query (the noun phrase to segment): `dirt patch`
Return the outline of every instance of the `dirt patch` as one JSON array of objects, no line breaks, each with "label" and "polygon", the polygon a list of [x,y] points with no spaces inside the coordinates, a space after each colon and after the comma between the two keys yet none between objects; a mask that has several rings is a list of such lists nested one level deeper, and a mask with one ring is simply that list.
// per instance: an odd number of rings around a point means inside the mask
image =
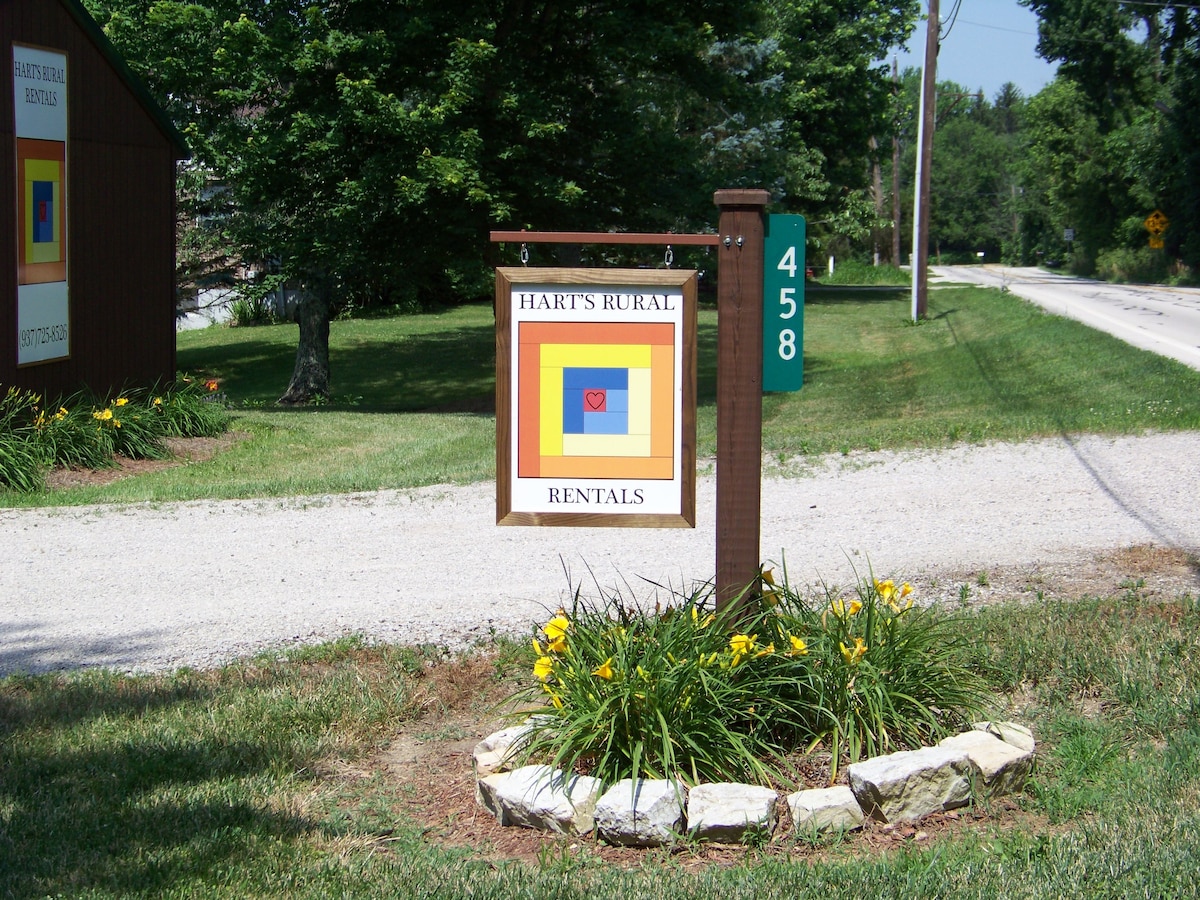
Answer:
[{"label": "dirt patch", "polygon": [[171,454],[171,458],[159,460],[132,459],[118,455],[114,457],[113,466],[102,469],[56,467],[47,474],[45,481],[48,490],[60,490],[78,487],[107,485],[122,479],[191,463],[207,460],[250,436],[248,432],[232,431],[216,437],[178,438],[166,438],[164,443]]},{"label": "dirt patch", "polygon": [[1185,594],[1200,596],[1200,558],[1190,551],[1150,544],[1139,544],[1062,563],[1049,565],[1038,564],[946,573],[924,578],[918,576],[911,579],[919,597],[947,604],[970,606],[1013,601],[1036,601],[1047,597],[1073,599],[1135,595],[1143,600],[1168,601]]}]

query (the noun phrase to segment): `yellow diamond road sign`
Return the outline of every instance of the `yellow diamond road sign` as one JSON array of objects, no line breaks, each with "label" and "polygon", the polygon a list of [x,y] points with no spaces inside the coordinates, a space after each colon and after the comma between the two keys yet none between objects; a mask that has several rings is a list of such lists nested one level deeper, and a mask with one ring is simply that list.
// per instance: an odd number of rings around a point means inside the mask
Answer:
[{"label": "yellow diamond road sign", "polygon": [[1165,215],[1159,210],[1156,210],[1144,220],[1144,227],[1152,234],[1156,236],[1162,235],[1168,229],[1169,221]]}]

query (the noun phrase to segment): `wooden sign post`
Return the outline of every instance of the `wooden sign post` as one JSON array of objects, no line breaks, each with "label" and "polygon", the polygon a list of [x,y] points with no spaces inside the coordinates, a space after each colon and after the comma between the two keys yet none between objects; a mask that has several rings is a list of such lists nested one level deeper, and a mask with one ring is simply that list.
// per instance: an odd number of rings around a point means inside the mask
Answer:
[{"label": "wooden sign post", "polygon": [[[768,191],[755,189],[717,190],[713,199],[720,211],[717,234],[548,233],[516,231],[492,232],[492,241],[609,244],[678,244],[716,246],[718,257],[718,345],[716,501],[716,601],[719,609],[737,601],[746,590],[757,591],[760,572],[763,358],[764,320],[764,212],[770,198]],[[510,479],[504,473],[505,457],[498,460],[499,485],[498,519],[503,523],[553,525],[582,524],[662,525],[694,524],[684,491],[685,507],[667,518],[559,516],[542,508],[518,513],[504,500]],[[498,329],[498,447],[509,447],[511,417],[500,414],[512,403],[507,378],[500,367],[510,365],[511,342],[505,326]],[[498,285],[498,297],[507,302],[512,280],[535,282],[544,277],[535,270],[503,270],[499,275],[508,282]],[[498,303],[498,320],[507,327],[507,311]],[[641,284],[648,277],[637,273],[627,277]],[[680,383],[694,382],[694,367]],[[637,497],[636,486],[618,498]],[[567,281],[595,278],[576,274]],[[596,496],[602,500],[612,499],[602,490]],[[779,296],[792,297],[786,290]]]},{"label": "wooden sign post", "polygon": [[713,197],[720,211],[718,230],[718,324],[716,510],[716,599],[719,609],[736,600],[745,589],[754,587],[760,572],[762,418],[764,211],[770,199],[766,190],[720,190]]}]

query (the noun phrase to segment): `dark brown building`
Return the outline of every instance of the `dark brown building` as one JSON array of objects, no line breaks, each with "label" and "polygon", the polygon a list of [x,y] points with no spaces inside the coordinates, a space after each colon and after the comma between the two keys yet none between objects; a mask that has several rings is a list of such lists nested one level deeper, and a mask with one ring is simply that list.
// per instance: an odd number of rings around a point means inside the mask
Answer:
[{"label": "dark brown building", "polygon": [[99,393],[173,378],[175,370],[175,162],[187,154],[183,139],[131,72],[78,0],[4,0],[0,5],[0,53],[7,75],[0,96],[0,384],[35,390],[49,399],[87,387]]}]

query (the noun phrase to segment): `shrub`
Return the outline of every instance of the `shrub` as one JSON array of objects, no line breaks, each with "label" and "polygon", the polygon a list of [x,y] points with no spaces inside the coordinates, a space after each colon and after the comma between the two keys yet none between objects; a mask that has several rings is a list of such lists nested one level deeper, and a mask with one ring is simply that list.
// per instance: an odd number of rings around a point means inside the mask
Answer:
[{"label": "shrub", "polygon": [[230,316],[229,323],[231,327],[246,327],[271,324],[276,322],[273,300],[271,295],[283,285],[283,277],[279,275],[268,275],[251,282],[240,282],[235,289],[236,295],[229,308]]},{"label": "shrub", "polygon": [[56,413],[39,418],[39,438],[52,465],[79,468],[97,469],[110,467],[113,463],[113,443],[110,434],[103,429],[93,415],[94,408],[81,394],[61,402]]},{"label": "shrub", "polygon": [[711,612],[711,592],[696,593],[667,608],[630,607],[618,596],[602,597],[598,604],[584,604],[577,591],[570,611],[560,610],[532,636],[527,653],[534,681],[513,698],[520,703],[539,702],[523,753],[557,767],[594,774],[608,784],[627,777],[680,777],[686,782],[733,780],[762,782],[791,781],[793,754],[823,747],[831,754],[831,783],[842,761],[922,744],[957,728],[985,704],[986,683],[970,669],[970,657],[953,619],[912,604],[911,587],[861,579],[852,599],[828,590],[813,603],[806,600],[765,570],[760,599],[756,589],[722,612]]},{"label": "shrub", "polygon": [[833,778],[842,759],[854,762],[862,758],[933,742],[964,725],[987,704],[987,684],[974,667],[974,656],[954,618],[933,608],[914,605],[911,585],[896,587],[893,580],[878,581],[872,576],[857,580],[851,597],[828,587],[811,603],[785,586],[768,586],[768,596],[778,601],[780,616],[790,630],[811,635],[809,650],[818,677],[822,720],[811,740],[823,742],[831,749]]},{"label": "shrub", "polygon": [[44,448],[38,439],[36,424],[40,399],[37,395],[10,387],[0,398],[0,484],[22,491],[34,491],[43,487],[45,471],[50,464]]},{"label": "shrub", "polygon": [[164,437],[210,437],[228,430],[229,414],[220,401],[217,383],[183,376],[164,389],[127,391],[103,400],[85,391],[53,405],[58,408],[52,413],[39,408],[40,397],[11,387],[0,399],[0,484],[22,491],[38,490],[44,485],[45,469],[53,465],[95,469],[112,466],[115,453],[131,458],[160,459],[171,456]]},{"label": "shrub", "polygon": [[1118,248],[1103,251],[1098,255],[1096,263],[1096,273],[1101,279],[1117,282],[1152,283],[1161,283],[1167,280],[1169,273],[1169,261],[1163,252],[1146,247],[1141,247],[1136,249]]},{"label": "shrub", "polygon": [[813,675],[803,654],[763,638],[775,624],[760,609],[714,613],[706,605],[707,596],[695,593],[676,606],[651,611],[625,605],[619,596],[604,598],[598,606],[583,605],[577,595],[571,611],[560,611],[532,638],[530,664],[537,684],[517,696],[523,700],[542,700],[531,739],[524,748],[528,756],[548,758],[556,767],[587,771],[608,783],[634,776],[661,778],[677,776],[690,783],[719,780],[769,781],[781,777],[795,722],[816,720],[816,711],[809,708]]},{"label": "shrub", "polygon": [[215,379],[199,380],[183,374],[172,384],[161,390],[157,389],[151,391],[148,396],[150,406],[161,421],[164,435],[178,437],[213,437],[225,432],[229,425],[229,413],[220,401],[219,386]]}]

